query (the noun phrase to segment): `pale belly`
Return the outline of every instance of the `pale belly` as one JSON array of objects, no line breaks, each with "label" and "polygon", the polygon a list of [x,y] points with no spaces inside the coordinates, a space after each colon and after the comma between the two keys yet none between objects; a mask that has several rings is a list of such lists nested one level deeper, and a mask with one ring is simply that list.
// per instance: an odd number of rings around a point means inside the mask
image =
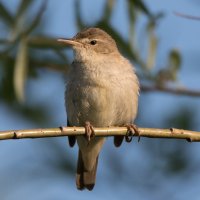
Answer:
[{"label": "pale belly", "polygon": [[[66,105],[68,118],[70,125],[77,126],[81,126],[85,125],[85,122],[88,121],[95,127],[116,126],[121,126],[130,123],[134,120],[136,113],[137,109],[137,105],[134,104],[134,98],[136,95],[133,90],[127,88],[127,91],[121,90],[120,86],[114,89],[115,88],[108,88],[96,86],[89,86],[81,87],[83,86],[76,87],[75,86],[76,90],[72,89],[74,86],[68,88],[66,96],[67,98]],[[127,98],[132,96],[133,99]]]}]

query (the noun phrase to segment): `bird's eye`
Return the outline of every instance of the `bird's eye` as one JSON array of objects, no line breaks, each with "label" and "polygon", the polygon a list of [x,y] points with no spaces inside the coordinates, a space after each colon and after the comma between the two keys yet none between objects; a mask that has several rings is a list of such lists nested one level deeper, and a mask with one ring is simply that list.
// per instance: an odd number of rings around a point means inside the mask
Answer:
[{"label": "bird's eye", "polygon": [[91,46],[92,45],[94,45],[98,42],[95,40],[94,40],[90,41]]}]

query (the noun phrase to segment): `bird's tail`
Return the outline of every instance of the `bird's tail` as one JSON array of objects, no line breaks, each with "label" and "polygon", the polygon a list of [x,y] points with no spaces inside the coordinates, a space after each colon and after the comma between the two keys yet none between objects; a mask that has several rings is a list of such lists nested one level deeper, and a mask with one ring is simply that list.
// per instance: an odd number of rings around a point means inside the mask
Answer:
[{"label": "bird's tail", "polygon": [[82,190],[86,188],[89,190],[92,190],[95,184],[96,176],[97,167],[98,161],[98,157],[97,155],[96,161],[92,169],[92,170],[89,171],[85,169],[82,157],[82,154],[80,150],[79,149],[78,162],[77,166],[76,181],[77,189]]}]

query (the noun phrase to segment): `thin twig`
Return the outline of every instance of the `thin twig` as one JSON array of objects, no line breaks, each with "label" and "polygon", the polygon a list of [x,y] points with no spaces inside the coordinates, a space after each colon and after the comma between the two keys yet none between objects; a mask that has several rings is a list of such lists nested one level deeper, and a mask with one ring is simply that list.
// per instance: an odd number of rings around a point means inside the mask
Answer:
[{"label": "thin twig", "polygon": [[158,92],[169,93],[177,95],[183,95],[195,97],[200,97],[200,91],[196,90],[194,90],[186,88],[171,88],[167,87],[163,86],[165,87],[151,86],[141,85],[141,91],[146,92]]},{"label": "thin twig", "polygon": [[195,16],[181,13],[175,11],[174,14],[177,16],[189,19],[196,20],[200,20],[200,16]]},{"label": "thin twig", "polygon": [[[58,128],[38,129],[18,130],[4,131],[0,131],[0,140],[14,139],[33,138],[53,137],[70,136],[74,135],[72,136],[84,135],[85,133],[85,128],[83,127],[62,127]],[[158,138],[179,139],[185,139],[191,142],[194,141],[200,141],[200,132],[193,131],[180,129],[171,128],[169,129],[164,129],[144,128],[138,128],[139,133],[140,134],[135,136],[154,138]],[[124,135],[124,137],[127,133],[127,127],[106,127],[102,128],[94,128],[95,133],[95,137],[102,136],[111,136]]]}]

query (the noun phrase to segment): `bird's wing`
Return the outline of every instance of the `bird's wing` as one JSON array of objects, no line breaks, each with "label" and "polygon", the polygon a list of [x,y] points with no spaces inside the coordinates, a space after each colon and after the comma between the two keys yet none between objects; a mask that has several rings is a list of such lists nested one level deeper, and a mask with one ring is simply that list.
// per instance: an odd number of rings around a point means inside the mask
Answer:
[{"label": "bird's wing", "polygon": [[[74,136],[68,136],[68,138],[69,146],[72,147],[75,145],[76,141],[76,137]],[[67,120],[67,126],[70,126],[69,120]]]}]

